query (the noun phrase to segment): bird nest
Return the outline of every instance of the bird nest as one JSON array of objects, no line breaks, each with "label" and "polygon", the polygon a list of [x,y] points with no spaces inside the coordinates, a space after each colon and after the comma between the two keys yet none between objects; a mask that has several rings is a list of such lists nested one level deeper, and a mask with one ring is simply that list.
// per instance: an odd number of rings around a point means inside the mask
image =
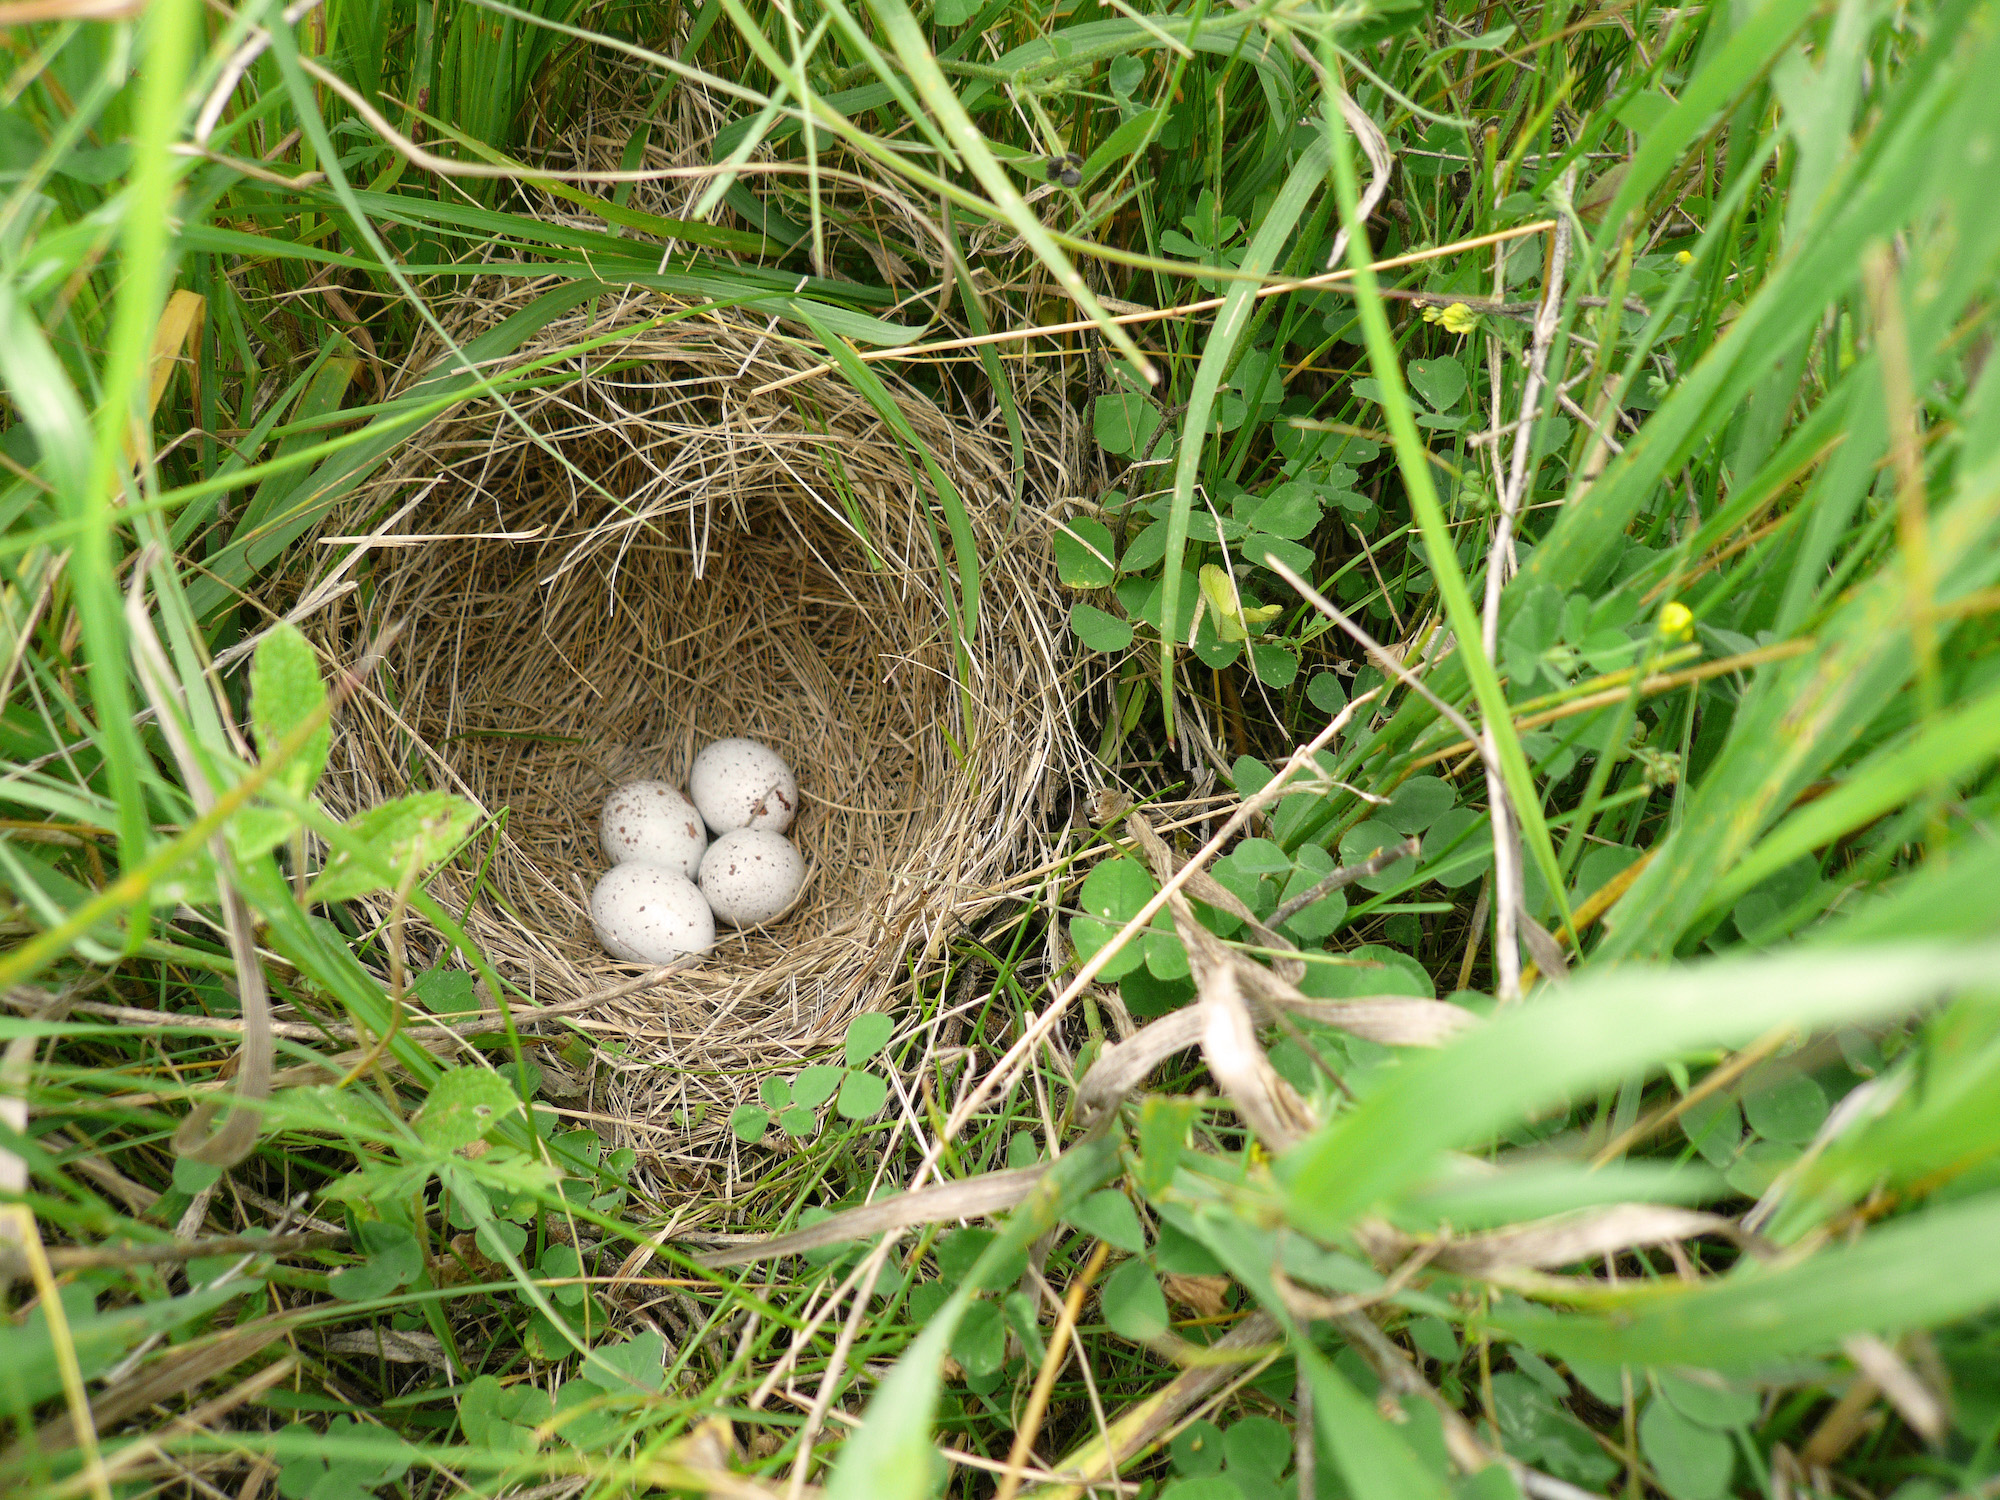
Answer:
[{"label": "bird nest", "polygon": [[[662,1190],[714,1184],[733,1160],[727,1117],[770,1074],[826,1052],[857,1013],[891,1009],[938,959],[951,935],[992,906],[1003,878],[1042,858],[1080,753],[1070,724],[1062,608],[1050,557],[1046,492],[1059,467],[1031,432],[1029,469],[1019,495],[1007,444],[888,376],[886,389],[961,501],[959,536],[922,461],[861,393],[750,314],[689,309],[651,297],[573,312],[484,370],[495,381],[535,366],[506,399],[471,399],[420,432],[331,518],[331,529],[366,536],[362,584],[320,618],[322,645],[348,662],[393,622],[385,671],[345,709],[325,787],[334,811],[349,816],[417,783],[466,795],[490,816],[486,834],[430,884],[505,977],[543,1006],[611,993],[574,1019],[605,1042],[595,1114],[609,1113]],[[693,755],[707,741],[740,734],[772,744],[796,771],[803,803],[791,834],[809,866],[802,899],[771,929],[723,932],[712,955],[655,981],[604,954],[588,922],[588,892],[605,866],[596,824],[606,793],[634,778],[683,783]],[[529,302],[524,288],[454,332],[464,341]]]}]

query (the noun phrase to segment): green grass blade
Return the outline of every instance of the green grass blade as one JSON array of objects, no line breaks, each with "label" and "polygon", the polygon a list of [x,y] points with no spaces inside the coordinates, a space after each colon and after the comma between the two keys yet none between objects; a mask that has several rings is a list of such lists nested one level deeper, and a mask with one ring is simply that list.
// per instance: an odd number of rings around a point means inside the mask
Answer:
[{"label": "green grass blade", "polygon": [[1934,998],[1940,989],[1985,983],[2000,952],[1990,947],[1851,949],[1658,968],[1628,966],[1586,973],[1556,995],[1505,1013],[1436,1055],[1403,1061],[1390,1081],[1281,1160],[1291,1223],[1316,1236],[1335,1236],[1358,1215],[1407,1191],[1427,1177],[1441,1151],[1480,1143],[1493,1131],[1586,1089],[1700,1048],[1741,1044],[1778,1026],[1827,1027],[1899,1015]]},{"label": "green grass blade", "polygon": [[[1232,365],[1238,344],[1256,308],[1255,287],[1248,281],[1233,282],[1208,334],[1189,398],[1176,467],[1160,586],[1161,661],[1160,684],[1162,709],[1169,738],[1174,734],[1174,667],[1180,635],[1178,608],[1189,519],[1208,441],[1208,427],[1218,393]],[[1329,160],[1327,144],[1322,138],[1305,151],[1272,204],[1244,256],[1241,270],[1260,279],[1267,275],[1285,249],[1294,228],[1324,181]]]}]

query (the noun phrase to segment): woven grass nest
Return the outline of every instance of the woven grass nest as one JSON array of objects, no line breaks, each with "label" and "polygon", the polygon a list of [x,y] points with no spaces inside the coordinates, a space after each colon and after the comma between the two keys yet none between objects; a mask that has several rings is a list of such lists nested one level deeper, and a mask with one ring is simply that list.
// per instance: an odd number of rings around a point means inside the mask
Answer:
[{"label": "woven grass nest", "polygon": [[[606,865],[596,831],[604,795],[633,778],[684,779],[693,754],[711,739],[744,734],[774,745],[797,772],[803,805],[791,835],[809,864],[801,901],[771,930],[723,933],[706,960],[578,1017],[611,1048],[609,1095],[592,1101],[663,1189],[713,1183],[733,1158],[727,1116],[760,1082],[836,1045],[854,1014],[893,1007],[954,932],[992,906],[1003,877],[1043,858],[1080,753],[1071,728],[1061,597],[1050,562],[1046,433],[1017,501],[1007,446],[888,377],[902,412],[964,496],[982,574],[976,632],[958,653],[946,590],[958,576],[946,524],[921,468],[862,395],[835,372],[760,395],[756,387],[812,367],[763,317],[712,310],[662,323],[675,304],[649,296],[569,314],[487,373],[495,375],[589,339],[604,342],[556,367],[570,378],[511,395],[517,424],[491,400],[471,401],[421,432],[329,522],[346,533],[388,533],[369,549],[367,586],[346,596],[320,627],[327,650],[350,662],[385,624],[399,624],[384,675],[345,712],[326,781],[333,810],[350,815],[420,780],[470,797],[505,823],[466,925],[501,971],[544,1005],[602,993],[645,972],[606,957],[588,924],[588,890]],[[455,913],[474,895],[481,850],[439,874],[432,893]],[[519,289],[453,333],[464,340],[519,308],[537,289]],[[523,425],[612,497],[594,493],[523,431]]]}]

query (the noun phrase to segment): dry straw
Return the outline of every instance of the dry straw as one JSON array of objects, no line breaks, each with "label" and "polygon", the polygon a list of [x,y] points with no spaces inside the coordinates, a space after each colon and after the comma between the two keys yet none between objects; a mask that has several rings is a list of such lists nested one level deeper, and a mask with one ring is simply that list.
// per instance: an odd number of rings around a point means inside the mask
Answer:
[{"label": "dry straw", "polygon": [[[856,1013],[894,1007],[951,936],[992,907],[1005,876],[1050,856],[1080,757],[1063,682],[1070,665],[1042,498],[1061,465],[1038,441],[1018,500],[1005,444],[891,379],[900,410],[963,494],[983,572],[976,634],[956,653],[949,596],[958,576],[943,518],[919,464],[843,377],[825,372],[772,393],[756,389],[813,364],[761,318],[712,309],[672,322],[665,298],[609,298],[553,324],[491,374],[629,329],[560,367],[569,378],[510,398],[523,422],[578,472],[572,473],[487,400],[468,403],[411,439],[393,465],[329,521],[329,535],[375,532],[366,581],[319,626],[327,652],[347,661],[389,621],[402,625],[385,675],[347,711],[326,780],[329,804],[350,815],[418,782],[468,795],[496,819],[498,834],[439,875],[432,888],[504,973],[540,1003],[571,1001],[633,976],[599,949],[587,920],[588,889],[605,866],[595,824],[605,793],[631,778],[683,779],[694,752],[710,739],[743,733],[775,745],[797,771],[804,805],[793,835],[810,868],[800,903],[770,930],[725,934],[708,960],[578,1018],[609,1047],[610,1087],[589,1108],[612,1116],[656,1189],[678,1193],[733,1177],[728,1115],[766,1078],[825,1052]],[[518,309],[541,288],[523,286],[480,304],[455,335],[467,338]]]}]

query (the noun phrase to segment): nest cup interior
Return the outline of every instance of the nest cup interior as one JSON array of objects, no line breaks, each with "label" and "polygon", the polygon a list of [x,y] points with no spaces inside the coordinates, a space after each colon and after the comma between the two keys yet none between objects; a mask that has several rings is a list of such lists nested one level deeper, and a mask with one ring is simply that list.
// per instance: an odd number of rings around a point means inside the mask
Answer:
[{"label": "nest cup interior", "polygon": [[[1060,593],[1039,508],[1014,502],[1005,448],[904,389],[897,398],[961,492],[984,579],[978,628],[968,643],[955,630],[955,554],[934,494],[872,408],[835,374],[758,396],[756,387],[801,369],[803,356],[722,318],[648,328],[590,354],[570,382],[516,394],[512,405],[539,442],[490,405],[470,405],[418,435],[331,525],[396,538],[368,549],[365,586],[342,597],[316,626],[329,656],[351,663],[386,623],[399,625],[384,678],[349,702],[329,765],[328,802],[349,815],[418,783],[467,794],[502,822],[500,835],[441,870],[430,886],[504,974],[542,1004],[599,994],[645,972],[605,955],[588,921],[589,889],[607,867],[597,828],[605,795],[631,779],[684,781],[694,754],[710,740],[742,734],[773,745],[797,773],[802,806],[790,834],[808,863],[807,885],[789,912],[763,930],[720,930],[713,955],[578,1019],[620,1041],[608,1107],[636,1123],[708,1101],[708,1125],[672,1149],[714,1160],[729,1147],[721,1121],[764,1075],[823,1052],[857,1011],[889,1008],[906,992],[913,965],[996,900],[1004,877],[1046,856],[1050,813],[1082,759],[1069,726]],[[578,314],[536,341],[547,350],[604,333],[605,319]]]},{"label": "nest cup interior", "polygon": [[[551,518],[545,539],[445,541],[420,570],[424,586],[393,591],[388,608],[403,621],[403,715],[488,810],[507,809],[507,842],[492,871],[495,886],[524,921],[584,969],[605,965],[587,920],[588,890],[609,863],[599,847],[599,808],[615,786],[643,778],[684,785],[694,752],[715,739],[744,734],[774,746],[799,776],[802,804],[790,834],[809,864],[809,882],[790,914],[769,929],[720,932],[715,962],[763,966],[794,946],[847,928],[889,879],[928,793],[923,742],[951,707],[948,647],[910,639],[894,574],[869,568],[860,543],[804,500],[752,499],[700,539],[630,524],[598,496],[584,496],[568,521]],[[615,494],[638,488],[631,454],[589,472]],[[462,580],[462,588],[435,588],[434,565]],[[546,486],[546,476],[523,473],[520,491]],[[474,507],[447,523],[478,524]]]}]

